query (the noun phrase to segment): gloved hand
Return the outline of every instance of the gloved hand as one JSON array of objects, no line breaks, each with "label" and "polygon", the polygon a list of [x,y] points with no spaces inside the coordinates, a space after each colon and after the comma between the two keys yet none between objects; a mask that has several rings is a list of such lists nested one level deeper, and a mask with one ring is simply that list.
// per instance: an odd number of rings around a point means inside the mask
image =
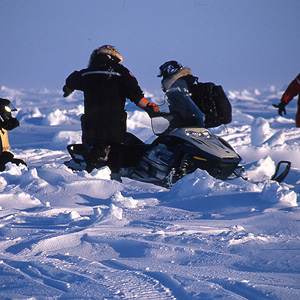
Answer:
[{"label": "gloved hand", "polygon": [[160,110],[157,104],[153,103],[150,103],[150,102],[146,105],[145,110],[147,112],[150,117],[151,118],[158,114],[160,111]]},{"label": "gloved hand", "polygon": [[139,107],[145,110],[151,118],[153,117],[160,112],[159,106],[157,104],[149,102],[147,99],[143,98],[139,101],[138,106]]},{"label": "gloved hand", "polygon": [[64,95],[63,93],[63,97],[68,97],[73,91],[74,90],[70,90],[66,85],[64,85],[63,89]]},{"label": "gloved hand", "polygon": [[278,113],[281,117],[283,112],[286,116],[286,111],[285,106],[288,104],[282,101],[280,103],[276,105],[274,104],[272,105],[276,108],[278,108]]}]

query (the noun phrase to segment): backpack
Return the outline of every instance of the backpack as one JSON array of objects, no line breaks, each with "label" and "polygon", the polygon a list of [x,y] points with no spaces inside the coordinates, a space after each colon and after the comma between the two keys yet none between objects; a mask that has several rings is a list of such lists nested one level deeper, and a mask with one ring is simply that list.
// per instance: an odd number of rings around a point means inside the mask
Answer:
[{"label": "backpack", "polygon": [[221,85],[216,85],[210,82],[203,83],[197,81],[192,85],[191,90],[192,95],[191,96],[192,99],[198,107],[205,115],[205,127],[210,128],[219,126],[223,124],[229,124],[232,120],[232,109],[231,104],[228,99]]}]

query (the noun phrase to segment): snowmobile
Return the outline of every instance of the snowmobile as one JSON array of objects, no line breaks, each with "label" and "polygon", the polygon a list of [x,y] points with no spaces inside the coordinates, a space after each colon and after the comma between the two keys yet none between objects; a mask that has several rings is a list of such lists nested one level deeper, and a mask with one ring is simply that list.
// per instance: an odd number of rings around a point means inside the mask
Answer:
[{"label": "snowmobile", "polygon": [[[195,104],[192,100],[187,90],[183,88],[179,88],[168,91],[165,95],[165,103],[160,106],[161,113],[151,116],[152,129],[157,138],[150,144],[146,144],[131,133],[127,133],[123,150],[123,154],[122,165],[120,173],[122,177],[128,177],[139,181],[148,182],[158,185],[170,188],[174,183],[184,176],[195,171],[198,168],[206,171],[215,178],[222,180],[226,180],[238,177],[242,169],[239,165],[242,158],[237,154],[227,141],[212,133],[205,127],[204,120],[205,116]],[[64,163],[73,170],[83,170],[87,167],[83,157],[84,148],[82,144],[73,144],[66,147],[73,160]]]},{"label": "snowmobile", "polygon": [[10,148],[7,131],[13,130],[15,128],[19,126],[19,121],[12,116],[12,111],[17,111],[17,110],[8,99],[0,98],[0,171],[5,171],[5,165],[9,162],[19,165],[19,164],[23,164],[27,166],[23,160],[15,158],[13,154],[9,150]]}]

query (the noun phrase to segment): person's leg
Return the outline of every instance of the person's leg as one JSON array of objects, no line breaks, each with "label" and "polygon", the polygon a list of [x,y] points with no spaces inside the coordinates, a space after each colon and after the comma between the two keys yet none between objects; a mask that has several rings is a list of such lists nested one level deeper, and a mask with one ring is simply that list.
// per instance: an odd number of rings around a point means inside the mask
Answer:
[{"label": "person's leg", "polygon": [[111,146],[105,141],[100,141],[95,144],[89,144],[85,143],[84,146],[85,150],[83,155],[84,159],[87,164],[86,170],[89,172],[96,168],[97,169],[107,165],[109,155]]},{"label": "person's leg", "polygon": [[118,173],[120,170],[120,158],[121,152],[120,154],[121,146],[121,145],[115,143],[111,143],[111,150],[109,154],[108,163],[107,165],[109,166],[113,174],[114,173]]},{"label": "person's leg", "polygon": [[107,164],[109,167],[111,171],[111,178],[112,180],[116,180],[122,182],[120,174],[121,161],[121,157],[122,153],[121,154],[122,149],[122,145],[116,144],[117,143],[112,143],[111,146],[111,151],[110,151],[108,160]]},{"label": "person's leg", "polygon": [[5,170],[5,166],[8,162],[12,162],[12,160],[14,156],[11,152],[5,151],[0,154],[0,170],[1,172]]},{"label": "person's leg", "polygon": [[82,155],[84,159],[87,164],[86,170],[89,172],[96,168],[99,168],[107,165],[108,156],[110,151],[110,145],[106,140],[99,139],[97,130],[96,130],[94,122],[90,122],[85,114],[81,116],[82,138],[82,142],[84,150]]}]

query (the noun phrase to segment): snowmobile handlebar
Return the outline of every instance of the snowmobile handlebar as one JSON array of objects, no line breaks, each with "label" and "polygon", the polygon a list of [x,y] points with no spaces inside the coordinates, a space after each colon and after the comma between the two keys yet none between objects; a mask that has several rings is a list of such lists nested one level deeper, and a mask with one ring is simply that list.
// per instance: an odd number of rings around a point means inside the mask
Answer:
[{"label": "snowmobile handlebar", "polygon": [[157,117],[162,117],[173,116],[175,115],[174,111],[173,113],[167,112],[160,112],[156,113],[149,117],[152,118],[150,119]]}]

